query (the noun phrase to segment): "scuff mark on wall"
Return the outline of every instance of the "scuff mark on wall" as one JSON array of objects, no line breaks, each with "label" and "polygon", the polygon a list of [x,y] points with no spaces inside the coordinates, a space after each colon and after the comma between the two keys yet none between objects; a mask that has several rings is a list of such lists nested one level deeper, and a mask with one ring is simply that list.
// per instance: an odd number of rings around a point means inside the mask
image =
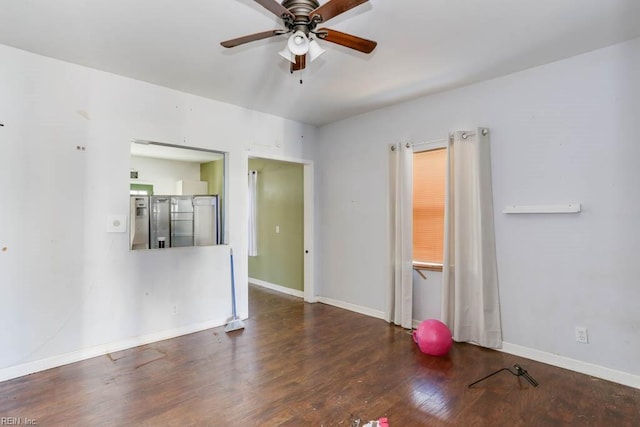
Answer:
[{"label": "scuff mark on wall", "polygon": [[89,121],[91,120],[89,113],[84,110],[77,110],[76,113],[82,117]]}]

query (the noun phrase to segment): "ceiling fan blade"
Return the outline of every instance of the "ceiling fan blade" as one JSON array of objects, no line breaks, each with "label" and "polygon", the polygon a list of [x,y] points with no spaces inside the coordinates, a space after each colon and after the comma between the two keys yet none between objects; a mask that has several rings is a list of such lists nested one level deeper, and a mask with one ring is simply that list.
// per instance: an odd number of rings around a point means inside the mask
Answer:
[{"label": "ceiling fan blade", "polygon": [[282,18],[286,15],[294,19],[295,17],[291,12],[280,3],[275,0],[253,0],[277,16]]},{"label": "ceiling fan blade", "polygon": [[245,36],[221,42],[221,45],[226,48],[230,48],[250,42],[259,40],[283,34],[282,30],[270,30]]},{"label": "ceiling fan blade", "polygon": [[291,64],[290,70],[292,74],[294,71],[298,71],[304,69],[306,66],[306,55],[296,55],[296,62]]},{"label": "ceiling fan blade", "polygon": [[358,37],[353,35],[326,28],[322,28],[317,31],[319,37],[324,40],[344,46],[368,54],[372,52],[377,45],[377,42]]},{"label": "ceiling fan blade", "polygon": [[316,9],[308,15],[313,18],[315,14],[323,18],[318,22],[325,22],[332,18],[349,10],[359,5],[368,1],[369,0],[329,0],[321,6]]}]

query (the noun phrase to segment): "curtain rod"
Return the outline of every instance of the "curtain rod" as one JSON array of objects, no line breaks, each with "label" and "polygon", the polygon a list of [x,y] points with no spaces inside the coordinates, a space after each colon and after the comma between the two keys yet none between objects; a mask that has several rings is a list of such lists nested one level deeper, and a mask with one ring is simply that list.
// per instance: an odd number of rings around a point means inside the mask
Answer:
[{"label": "curtain rod", "polygon": [[[446,143],[448,139],[440,139],[438,140],[426,141],[414,143],[408,142],[401,142],[397,144],[400,146],[404,145],[407,148],[411,148],[415,146],[429,144]],[[396,149],[396,144],[391,144],[390,147],[391,151],[395,151]]]},{"label": "curtain rod", "polygon": [[[470,131],[472,132],[463,132],[461,136],[463,139],[467,139],[469,135],[470,136],[476,135],[476,132],[474,131]],[[483,136],[486,136],[488,134],[489,130],[490,129],[485,128],[481,128],[481,132]]]}]

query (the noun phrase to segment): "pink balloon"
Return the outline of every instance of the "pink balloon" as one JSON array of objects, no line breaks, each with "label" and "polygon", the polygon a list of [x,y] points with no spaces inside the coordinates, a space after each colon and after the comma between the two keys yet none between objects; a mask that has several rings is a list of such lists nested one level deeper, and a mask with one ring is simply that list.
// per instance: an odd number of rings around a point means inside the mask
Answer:
[{"label": "pink balloon", "polygon": [[413,338],[422,352],[429,355],[438,356],[446,355],[450,349],[453,343],[451,332],[445,324],[435,319],[429,319],[421,322],[413,333]]}]

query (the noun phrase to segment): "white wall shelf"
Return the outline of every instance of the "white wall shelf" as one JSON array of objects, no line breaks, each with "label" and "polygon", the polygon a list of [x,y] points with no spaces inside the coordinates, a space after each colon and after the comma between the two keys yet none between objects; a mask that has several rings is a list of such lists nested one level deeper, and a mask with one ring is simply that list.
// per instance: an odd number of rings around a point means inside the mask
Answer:
[{"label": "white wall shelf", "polygon": [[581,203],[571,203],[569,204],[539,205],[509,205],[504,208],[502,212],[508,214],[535,213],[577,213],[581,212]]}]

